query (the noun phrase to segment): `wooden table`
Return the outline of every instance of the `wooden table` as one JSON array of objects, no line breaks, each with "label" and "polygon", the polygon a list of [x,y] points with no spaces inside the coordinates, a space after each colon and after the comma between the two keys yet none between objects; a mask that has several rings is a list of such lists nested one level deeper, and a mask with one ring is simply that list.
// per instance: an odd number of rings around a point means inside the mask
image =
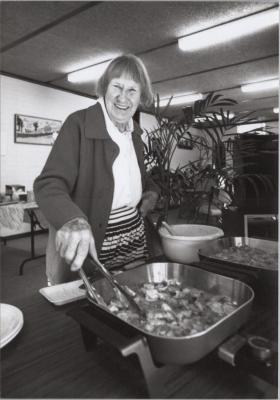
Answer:
[{"label": "wooden table", "polygon": [[[2,349],[2,398],[148,398],[142,374],[134,359],[129,360],[124,358],[114,349],[105,343],[101,343],[90,352],[86,352],[82,340],[79,325],[65,313],[75,306],[84,304],[86,300],[58,307],[51,304],[37,292],[28,297],[18,300],[18,304],[13,304],[20,308],[24,315],[24,325],[22,330],[12,342]],[[236,369],[218,358],[215,352],[197,364],[189,367],[190,371],[188,381],[170,397],[179,398],[213,398],[217,399],[244,398],[276,398],[276,388],[248,375],[242,370]],[[277,312],[271,306],[267,307],[256,305],[250,322],[247,326],[247,333],[261,334],[269,338],[277,338]]]}]

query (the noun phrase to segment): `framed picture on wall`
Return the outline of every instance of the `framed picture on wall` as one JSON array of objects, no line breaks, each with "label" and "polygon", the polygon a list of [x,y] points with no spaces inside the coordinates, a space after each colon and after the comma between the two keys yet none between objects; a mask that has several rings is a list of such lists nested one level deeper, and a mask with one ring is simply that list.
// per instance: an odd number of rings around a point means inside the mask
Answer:
[{"label": "framed picture on wall", "polygon": [[178,148],[181,149],[188,150],[192,150],[194,148],[193,141],[191,138],[191,134],[188,132],[185,133],[189,136],[185,136],[185,134],[183,137],[179,138],[178,143]]},{"label": "framed picture on wall", "polygon": [[60,130],[63,121],[57,120],[44,118],[19,114],[15,114],[15,118],[14,139],[15,143],[26,144],[49,145],[53,145],[54,142]]}]

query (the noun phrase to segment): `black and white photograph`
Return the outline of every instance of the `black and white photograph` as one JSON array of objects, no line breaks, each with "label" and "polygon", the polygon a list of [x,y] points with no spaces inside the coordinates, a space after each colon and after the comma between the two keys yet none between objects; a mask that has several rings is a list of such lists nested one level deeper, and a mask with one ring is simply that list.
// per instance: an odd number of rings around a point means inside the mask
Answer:
[{"label": "black and white photograph", "polygon": [[32,144],[45,145],[52,145],[59,133],[61,126],[62,122],[60,121],[37,117],[15,114],[15,142],[18,143]]},{"label": "black and white photograph", "polygon": [[1,399],[276,399],[280,398],[278,345],[279,331],[279,2],[271,0],[132,0],[96,1],[0,0],[1,46],[0,226],[1,291],[0,298]]}]

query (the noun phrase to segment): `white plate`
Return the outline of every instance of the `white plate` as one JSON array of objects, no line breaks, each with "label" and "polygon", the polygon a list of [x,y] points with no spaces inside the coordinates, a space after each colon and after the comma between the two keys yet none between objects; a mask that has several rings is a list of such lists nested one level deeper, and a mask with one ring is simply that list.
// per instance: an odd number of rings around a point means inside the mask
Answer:
[{"label": "white plate", "polygon": [[52,303],[57,306],[65,304],[82,299],[86,297],[86,293],[84,289],[78,288],[83,284],[82,280],[76,280],[78,281],[67,282],[69,283],[60,284],[43,288],[42,287],[39,291],[46,299]]},{"label": "white plate", "polygon": [[14,306],[7,304],[1,303],[0,306],[0,349],[6,345],[19,333],[22,328],[24,322],[23,315],[20,309]]}]

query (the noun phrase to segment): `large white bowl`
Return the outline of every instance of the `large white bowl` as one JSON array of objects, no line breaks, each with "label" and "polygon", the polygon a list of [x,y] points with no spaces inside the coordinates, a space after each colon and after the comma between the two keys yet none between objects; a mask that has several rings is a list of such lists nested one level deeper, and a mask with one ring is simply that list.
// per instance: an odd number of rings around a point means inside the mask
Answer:
[{"label": "large white bowl", "polygon": [[165,227],[161,226],[159,229],[164,254],[172,261],[182,263],[184,264],[192,262],[199,261],[198,251],[206,247],[207,244],[212,241],[225,235],[222,229],[212,226],[193,224],[179,224],[177,225],[170,225],[175,234],[172,236]]}]

